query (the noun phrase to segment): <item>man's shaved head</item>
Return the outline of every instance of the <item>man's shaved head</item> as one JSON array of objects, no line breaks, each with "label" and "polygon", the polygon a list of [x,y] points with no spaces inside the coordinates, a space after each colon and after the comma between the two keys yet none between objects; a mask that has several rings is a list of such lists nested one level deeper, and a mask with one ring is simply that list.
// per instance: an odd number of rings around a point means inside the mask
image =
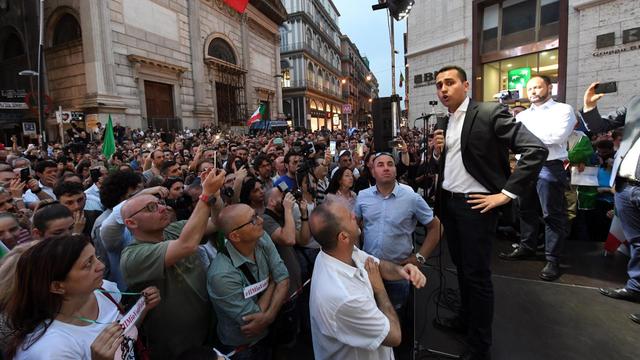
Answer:
[{"label": "man's shaved head", "polygon": [[123,219],[127,219],[133,214],[141,209],[147,204],[157,198],[151,195],[140,195],[130,199],[122,206],[121,213]]},{"label": "man's shaved head", "polygon": [[246,216],[247,213],[253,213],[254,210],[249,206],[245,204],[235,204],[223,208],[219,214],[217,219],[218,227],[222,229],[227,237],[231,231],[242,224],[247,221]]}]

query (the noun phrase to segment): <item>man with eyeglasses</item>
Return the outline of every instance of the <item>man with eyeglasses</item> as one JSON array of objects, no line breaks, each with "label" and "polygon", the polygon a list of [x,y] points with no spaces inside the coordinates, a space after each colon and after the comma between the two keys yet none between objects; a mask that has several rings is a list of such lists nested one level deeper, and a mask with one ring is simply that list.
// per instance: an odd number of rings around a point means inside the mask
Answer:
[{"label": "man with eyeglasses", "polygon": [[152,359],[173,359],[190,348],[210,343],[210,329],[213,317],[206,289],[206,270],[198,253],[198,249],[204,235],[215,233],[216,227],[208,218],[215,219],[222,204],[219,194],[225,175],[224,171],[213,169],[201,175],[203,190],[189,220],[170,223],[170,215],[162,201],[153,195],[142,195],[131,198],[123,206],[121,212],[126,226],[134,237],[133,242],[122,251],[120,266],[125,282],[132,291],[140,291],[151,284],[159,288],[163,298],[161,304],[147,314],[142,330],[147,337]]},{"label": "man with eyeglasses", "polygon": [[222,344],[217,348],[226,353],[244,345],[251,346],[237,353],[234,359],[270,359],[272,347],[267,338],[269,326],[275,319],[288,294],[289,284],[289,274],[272,241],[263,228],[263,220],[252,208],[244,204],[227,206],[221,211],[218,221],[227,241],[209,269],[207,276],[207,285],[208,293],[218,319],[217,334]]}]

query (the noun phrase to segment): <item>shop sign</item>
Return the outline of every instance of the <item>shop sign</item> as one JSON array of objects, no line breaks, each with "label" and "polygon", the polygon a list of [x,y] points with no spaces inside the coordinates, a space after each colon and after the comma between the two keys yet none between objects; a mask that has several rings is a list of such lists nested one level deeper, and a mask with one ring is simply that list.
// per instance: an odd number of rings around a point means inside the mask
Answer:
[{"label": "shop sign", "polygon": [[508,90],[521,90],[525,88],[527,83],[531,77],[531,68],[527,67],[522,67],[524,68],[520,68],[509,70],[507,75],[508,79]]},{"label": "shop sign", "polygon": [[435,85],[436,81],[437,71],[432,71],[434,72],[429,72],[422,74],[418,74],[414,76],[414,88]]},{"label": "shop sign", "polygon": [[312,117],[325,118],[326,115],[324,111],[315,109],[310,109],[310,111],[309,112]]},{"label": "shop sign", "polygon": [[23,122],[22,125],[24,135],[28,135],[26,136],[32,135],[36,135],[36,123],[34,122]]},{"label": "shop sign", "polygon": [[27,104],[23,102],[0,102],[0,109],[8,109],[13,110],[18,109],[20,110],[29,108]]},{"label": "shop sign", "polygon": [[25,89],[3,89],[5,90],[0,90],[0,98],[11,99],[24,99],[27,94],[27,93]]},{"label": "shop sign", "polygon": [[603,50],[601,49],[610,48],[615,46],[615,32],[612,32],[599,35],[596,38],[596,50],[593,51],[592,56],[597,57],[619,54],[625,52],[632,51],[640,49],[640,27],[633,28],[624,30],[622,36],[622,44],[617,47],[612,49]]}]

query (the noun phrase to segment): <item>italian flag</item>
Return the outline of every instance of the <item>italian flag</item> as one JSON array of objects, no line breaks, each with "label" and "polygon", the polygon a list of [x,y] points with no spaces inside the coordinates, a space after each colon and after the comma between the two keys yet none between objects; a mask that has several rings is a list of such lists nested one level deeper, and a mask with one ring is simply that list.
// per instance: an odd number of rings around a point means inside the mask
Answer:
[{"label": "italian flag", "polygon": [[264,104],[260,104],[258,108],[251,116],[247,123],[247,126],[251,126],[254,123],[263,120],[265,117],[265,112],[266,108],[265,108]]},{"label": "italian flag", "polygon": [[224,0],[230,7],[234,9],[241,14],[244,13],[249,2],[249,0]]}]

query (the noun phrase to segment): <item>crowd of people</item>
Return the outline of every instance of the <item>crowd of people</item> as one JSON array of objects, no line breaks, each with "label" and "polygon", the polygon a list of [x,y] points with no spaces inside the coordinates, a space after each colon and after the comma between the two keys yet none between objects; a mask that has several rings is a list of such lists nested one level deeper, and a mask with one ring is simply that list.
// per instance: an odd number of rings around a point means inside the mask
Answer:
[{"label": "crowd of people", "polygon": [[[489,262],[495,229],[514,237],[514,251],[500,256],[507,261],[533,256],[542,242],[548,262],[539,276],[548,282],[559,278],[563,243],[570,237],[604,241],[613,209],[613,193],[609,181],[622,132],[589,123],[582,133],[572,107],[552,101],[550,80],[538,75],[527,85],[532,106],[527,110],[469,101],[466,74],[455,66],[438,72],[438,95],[450,113],[440,130],[402,127],[392,152],[375,152],[372,129],[304,130],[248,135],[206,127],[173,131],[129,129],[116,124],[116,152],[107,159],[102,152],[102,134],[91,140],[74,125],[65,146],[58,142],[20,146],[17,138],[0,151],[0,237],[3,256],[0,263],[0,351],[6,359],[213,359],[226,356],[236,359],[286,358],[293,345],[306,342],[318,359],[391,359],[402,342],[411,342],[410,288],[426,285],[421,269],[445,233],[460,285],[461,313],[453,319],[438,319],[440,326],[468,334],[471,360],[489,358],[493,304]],[[582,173],[586,166],[598,166],[600,186],[569,185],[568,168]],[[609,295],[638,300],[636,265],[630,264],[631,287]],[[476,116],[472,137],[465,118]],[[425,238],[415,237],[417,225],[425,228]],[[599,118],[587,109],[578,118]],[[631,243],[637,263],[637,244]]]}]

